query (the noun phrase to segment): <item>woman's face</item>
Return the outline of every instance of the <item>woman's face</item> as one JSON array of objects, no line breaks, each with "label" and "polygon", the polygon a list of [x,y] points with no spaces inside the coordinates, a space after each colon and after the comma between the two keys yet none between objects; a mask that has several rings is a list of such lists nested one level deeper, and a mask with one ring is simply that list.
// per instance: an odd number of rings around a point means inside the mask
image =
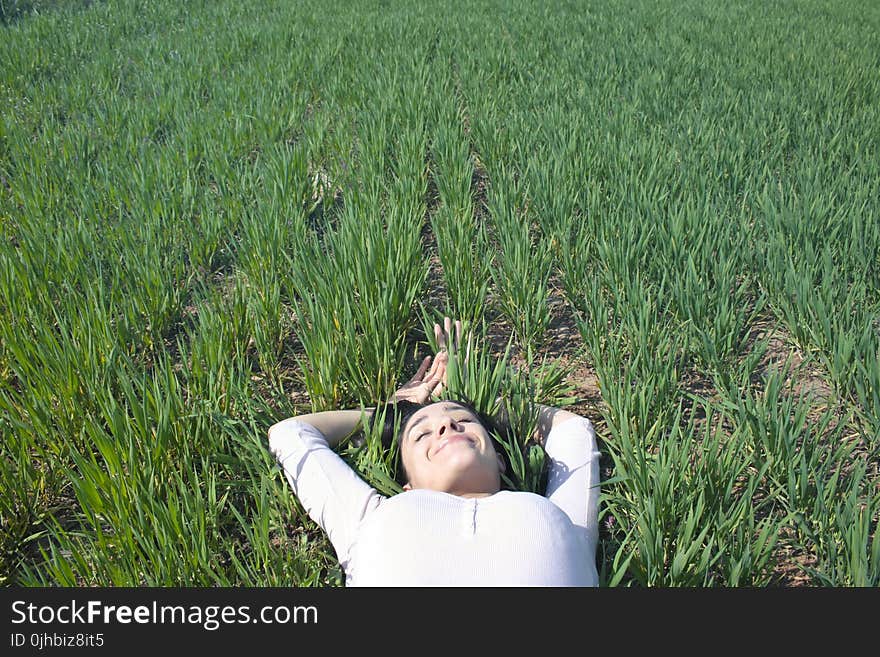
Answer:
[{"label": "woman's face", "polygon": [[484,426],[472,412],[455,402],[442,401],[427,406],[414,414],[403,429],[401,441],[401,457],[409,480],[404,489],[429,489],[464,496],[494,494],[500,490],[500,475],[504,467]]}]

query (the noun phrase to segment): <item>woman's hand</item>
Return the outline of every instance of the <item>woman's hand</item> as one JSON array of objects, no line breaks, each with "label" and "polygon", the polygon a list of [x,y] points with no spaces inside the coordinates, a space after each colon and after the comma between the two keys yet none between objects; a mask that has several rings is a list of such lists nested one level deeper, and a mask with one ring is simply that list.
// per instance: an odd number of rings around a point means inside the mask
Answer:
[{"label": "woman's hand", "polygon": [[434,324],[434,333],[438,348],[438,352],[433,358],[429,356],[424,359],[415,375],[405,384],[394,393],[393,401],[407,400],[415,403],[424,404],[433,396],[437,397],[441,394],[446,384],[446,375],[449,356],[449,346],[453,345],[456,349],[460,346],[462,327],[461,320],[454,321],[445,316],[443,329],[439,324]]},{"label": "woman's hand", "polygon": [[448,352],[442,352],[433,358],[429,356],[424,359],[413,378],[396,391],[392,401],[400,401],[404,400],[420,404],[426,403],[433,393],[439,386],[442,391],[442,385],[445,380],[446,366],[448,359]]}]

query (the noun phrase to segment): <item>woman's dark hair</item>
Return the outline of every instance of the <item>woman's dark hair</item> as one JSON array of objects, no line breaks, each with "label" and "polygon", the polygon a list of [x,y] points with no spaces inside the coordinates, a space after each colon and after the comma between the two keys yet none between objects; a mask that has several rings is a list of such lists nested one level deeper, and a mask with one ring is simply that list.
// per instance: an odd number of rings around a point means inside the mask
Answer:
[{"label": "woman's dark hair", "polygon": [[[373,422],[377,423],[382,420],[381,432],[380,436],[382,445],[386,450],[391,449],[397,436],[398,449],[403,436],[401,434],[415,413],[433,403],[421,404],[404,400],[396,402],[390,402],[381,407],[377,408],[373,415]],[[493,417],[477,410],[471,402],[458,399],[443,400],[460,406],[467,410],[476,417],[486,430],[496,451],[502,459],[506,471],[508,475],[512,473],[512,467],[508,453],[499,441],[499,437],[507,437],[510,433],[510,428],[505,424],[498,421]],[[404,467],[402,458],[399,451],[396,460],[397,465],[395,475],[397,482],[403,484],[409,480]],[[380,429],[374,426],[373,430]],[[502,477],[502,488],[504,482]]]}]

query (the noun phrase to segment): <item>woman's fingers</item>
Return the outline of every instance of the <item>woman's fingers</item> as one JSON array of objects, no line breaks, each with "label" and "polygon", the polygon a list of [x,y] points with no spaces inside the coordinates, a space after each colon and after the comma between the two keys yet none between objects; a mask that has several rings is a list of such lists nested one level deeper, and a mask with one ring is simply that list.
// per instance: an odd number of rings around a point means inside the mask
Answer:
[{"label": "woman's fingers", "polygon": [[434,323],[434,332],[435,340],[438,346],[438,350],[447,350],[451,347],[459,350],[461,344],[463,329],[461,320],[452,320],[449,316],[444,317],[443,327],[438,323]]},{"label": "woman's fingers", "polygon": [[431,386],[435,389],[433,391],[435,395],[440,396],[443,390],[446,377],[446,359],[441,359],[439,368],[435,376],[436,380],[435,386]]},{"label": "woman's fingers", "polygon": [[449,358],[448,353],[444,351],[439,353],[435,356],[434,361],[430,370],[425,378],[427,380],[433,380],[441,378],[445,372],[446,366]]},{"label": "woman's fingers", "polygon": [[426,378],[431,380],[431,386],[434,390],[434,395],[439,396],[444,389],[446,381],[446,372],[449,356],[449,351],[453,349],[458,352],[461,348],[463,333],[463,325],[461,320],[454,320],[447,316],[445,316],[441,327],[440,323],[434,323],[434,335],[438,350],[430,371]]},{"label": "woman's fingers", "polygon": [[435,341],[437,343],[438,351],[442,350],[446,348],[446,342],[439,324],[435,323],[434,327],[434,331]]},{"label": "woman's fingers", "polygon": [[427,380],[433,380],[437,375],[438,368],[440,368],[442,364],[443,359],[439,353],[434,359],[430,369],[428,373],[425,378]]},{"label": "woman's fingers", "polygon": [[422,362],[419,368],[414,376],[410,379],[409,383],[417,383],[423,380],[426,371],[431,363],[431,357],[427,356]]}]

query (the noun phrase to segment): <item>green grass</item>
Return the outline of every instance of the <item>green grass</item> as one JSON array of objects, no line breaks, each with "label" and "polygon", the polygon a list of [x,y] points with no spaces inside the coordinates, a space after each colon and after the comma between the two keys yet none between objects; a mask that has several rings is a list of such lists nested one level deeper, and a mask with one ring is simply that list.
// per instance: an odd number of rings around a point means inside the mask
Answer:
[{"label": "green grass", "polygon": [[[450,384],[488,410],[500,391],[513,398],[518,434],[509,446],[519,486],[536,490],[540,452],[528,440],[533,402],[569,404],[595,421],[603,455],[599,566],[603,585],[668,586],[814,585],[876,586],[880,577],[880,117],[880,10],[870,1],[777,3],[645,0],[564,2],[551,8],[523,2],[364,3],[286,2],[2,2],[0,15],[0,582],[27,585],[341,585],[342,577],[328,541],[301,509],[267,451],[266,431],[274,421],[300,412],[376,403],[409,377],[434,338],[426,329],[444,311],[466,319],[480,348]],[[380,490],[394,492],[393,461],[370,437],[341,451]],[[570,328],[564,349],[553,339],[559,322]],[[596,375],[598,392],[583,381],[585,370]]]}]

